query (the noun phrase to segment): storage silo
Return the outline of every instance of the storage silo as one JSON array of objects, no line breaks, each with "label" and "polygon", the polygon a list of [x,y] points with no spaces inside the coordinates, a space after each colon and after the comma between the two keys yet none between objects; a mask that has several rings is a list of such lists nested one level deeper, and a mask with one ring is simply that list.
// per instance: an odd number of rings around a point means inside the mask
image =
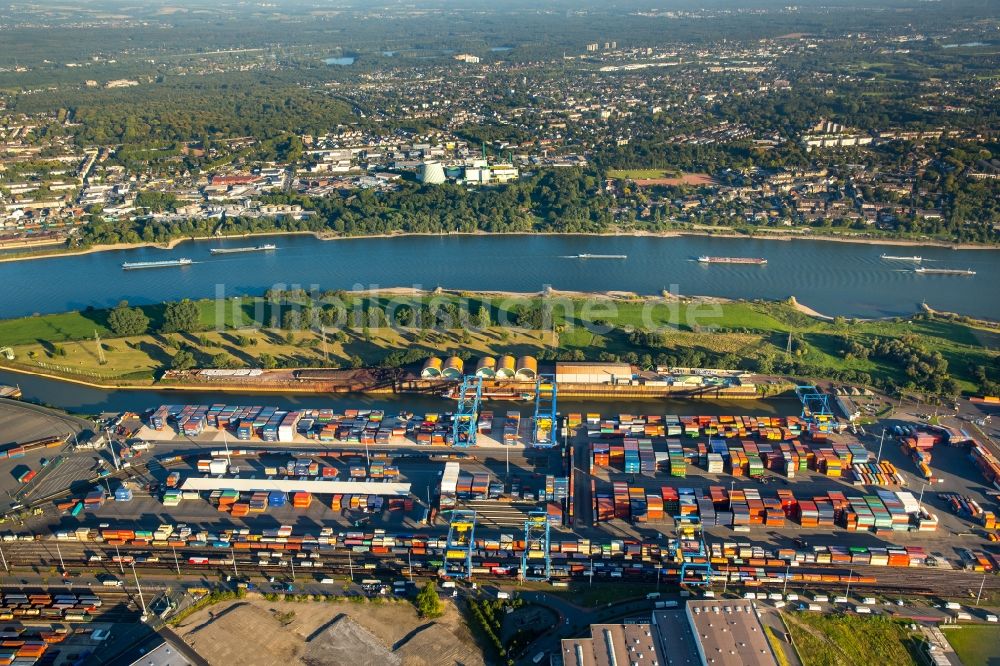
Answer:
[{"label": "storage silo", "polygon": [[443,361],[438,357],[431,357],[427,358],[421,370],[421,378],[428,379],[440,378],[442,375],[442,371]]},{"label": "storage silo", "polygon": [[446,180],[445,173],[442,166],[439,162],[429,161],[421,164],[418,174],[418,179],[425,184],[443,184]]},{"label": "storage silo", "polygon": [[537,377],[537,360],[531,356],[522,356],[517,359],[515,378],[523,381],[535,381]]},{"label": "storage silo", "polygon": [[516,374],[516,360],[514,356],[510,355],[502,355],[498,362],[495,375],[497,379],[513,379]]},{"label": "storage silo", "polygon": [[481,357],[477,363],[475,374],[479,377],[484,378],[494,378],[496,375],[496,369],[497,363],[495,357]]},{"label": "storage silo", "polygon": [[460,379],[463,377],[464,361],[460,358],[456,356],[452,356],[445,359],[441,372],[443,378],[450,379]]}]

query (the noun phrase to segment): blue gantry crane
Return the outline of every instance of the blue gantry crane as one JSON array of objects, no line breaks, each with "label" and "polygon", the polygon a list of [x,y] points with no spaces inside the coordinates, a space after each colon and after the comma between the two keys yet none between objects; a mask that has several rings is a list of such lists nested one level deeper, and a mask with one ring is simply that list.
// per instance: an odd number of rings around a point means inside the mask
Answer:
[{"label": "blue gantry crane", "polygon": [[829,404],[829,395],[820,391],[815,385],[800,385],[794,389],[802,404],[801,418],[810,432],[820,432],[824,433],[833,431],[837,423]]},{"label": "blue gantry crane", "polygon": [[551,448],[557,445],[557,387],[555,374],[539,374],[536,379],[535,400],[535,410],[532,425],[532,436],[531,443],[533,447],[542,448]]},{"label": "blue gantry crane", "polygon": [[675,516],[677,547],[676,559],[680,564],[680,585],[707,585],[711,584],[713,577],[710,555],[704,536],[704,530],[699,517],[686,515],[684,516]]},{"label": "blue gantry crane", "polygon": [[472,575],[472,556],[475,549],[475,538],[476,512],[469,510],[453,510],[451,514],[446,544],[444,567],[446,576],[461,579],[469,579]]},{"label": "blue gantry crane", "polygon": [[458,389],[457,398],[457,406],[453,422],[452,442],[455,447],[468,447],[475,446],[478,432],[478,415],[482,394],[482,382],[480,377],[472,375],[465,375]]},{"label": "blue gantry crane", "polygon": [[525,544],[522,558],[520,571],[522,580],[537,581],[547,581],[551,578],[550,526],[546,512],[542,511],[534,511],[529,513],[524,526],[524,540]]}]

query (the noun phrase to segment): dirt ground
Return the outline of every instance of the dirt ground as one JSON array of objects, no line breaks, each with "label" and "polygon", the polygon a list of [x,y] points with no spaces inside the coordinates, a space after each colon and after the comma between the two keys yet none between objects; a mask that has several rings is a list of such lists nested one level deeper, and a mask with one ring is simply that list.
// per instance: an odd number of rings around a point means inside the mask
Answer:
[{"label": "dirt ground", "polygon": [[307,603],[277,602],[248,598],[243,600],[223,603],[200,611],[185,619],[175,631],[211,665],[269,666],[299,664],[314,666],[444,666],[485,666],[483,656],[458,610],[446,601],[446,615],[431,621],[421,620],[409,603]]}]

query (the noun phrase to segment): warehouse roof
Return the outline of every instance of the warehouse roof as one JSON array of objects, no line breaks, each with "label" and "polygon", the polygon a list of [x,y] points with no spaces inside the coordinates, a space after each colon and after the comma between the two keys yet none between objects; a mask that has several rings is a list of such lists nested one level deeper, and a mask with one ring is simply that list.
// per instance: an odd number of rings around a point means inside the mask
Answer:
[{"label": "warehouse roof", "polygon": [[642,659],[639,663],[654,664],[664,664],[664,656],[660,651],[649,624],[593,624],[591,628],[591,638],[566,639],[562,640],[562,658],[564,666],[611,666],[635,663],[637,659]]},{"label": "warehouse roof", "polygon": [[726,600],[689,601],[687,605],[687,614],[701,648],[703,657],[707,662],[722,666],[777,666],[777,661],[773,653],[753,604],[745,600]]},{"label": "warehouse roof", "polygon": [[314,494],[360,494],[394,496],[409,496],[411,484],[396,482],[357,482],[321,480],[270,479],[200,477],[191,477],[182,482],[181,490],[208,491],[230,489],[245,492],[259,491],[306,492]]},{"label": "warehouse roof", "polygon": [[576,362],[563,362],[561,361],[556,363],[556,370],[557,374],[606,374],[620,376],[632,374],[632,366],[627,363]]}]

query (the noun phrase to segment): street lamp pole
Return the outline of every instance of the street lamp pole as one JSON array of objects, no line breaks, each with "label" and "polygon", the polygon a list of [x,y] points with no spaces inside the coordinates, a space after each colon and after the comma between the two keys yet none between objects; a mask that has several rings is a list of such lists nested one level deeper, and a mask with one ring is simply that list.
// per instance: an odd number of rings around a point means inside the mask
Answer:
[{"label": "street lamp pole", "polygon": [[116,553],[116,558],[120,566],[120,570],[122,575],[124,575],[124,568],[123,563],[118,545],[116,543],[115,547]]},{"label": "street lamp pole", "polygon": [[180,572],[179,561],[177,555],[176,550],[174,546],[171,546],[171,550],[172,549],[175,562],[175,566],[177,571],[177,574],[180,575],[181,571]]},{"label": "street lamp pole", "polygon": [[351,582],[353,583],[353,560],[350,549],[349,551],[348,549],[349,565],[349,573]]},{"label": "street lamp pole", "polygon": [[116,471],[120,470],[119,462],[114,449],[114,441],[109,428],[105,428],[105,433],[108,439],[108,443],[109,447],[115,466]]},{"label": "street lamp pole", "polygon": [[9,574],[10,572],[6,559],[3,553],[2,548],[0,548],[0,560],[2,560],[3,565],[6,572],[7,573]]},{"label": "street lamp pole", "polygon": [[411,584],[412,584],[412,557],[409,548],[407,553],[408,557],[408,577]]},{"label": "street lamp pole", "polygon": [[234,548],[231,547],[231,553],[233,560],[234,575],[238,577],[239,575],[236,562],[236,557]]},{"label": "street lamp pole", "polygon": [[984,574],[977,596],[976,604],[977,608],[980,604],[981,597],[985,583],[986,579],[986,574]]},{"label": "street lamp pole", "polygon": [[883,428],[878,452],[877,457],[876,464],[880,463],[882,452],[884,441],[887,429]]},{"label": "street lamp pole", "polygon": [[135,580],[140,600],[141,607],[142,613],[142,618],[145,619],[147,615],[146,608],[138,577],[133,562],[131,565],[132,570]]},{"label": "street lamp pole", "polygon": [[922,497],[927,484],[926,482],[923,482],[919,496],[918,501],[918,508],[922,508]]},{"label": "street lamp pole", "polygon": [[790,567],[790,562],[786,564],[786,570],[784,580],[782,595],[784,596],[787,590],[787,586],[789,577]]},{"label": "street lamp pole", "polygon": [[61,552],[61,549],[57,541],[56,545],[57,551],[57,553],[60,561],[60,565],[63,572],[64,573],[66,572],[66,568],[64,562]]},{"label": "street lamp pole", "polygon": [[851,568],[849,574],[847,585],[847,588],[845,593],[845,597],[849,596],[851,581],[852,583],[853,573],[853,568]]}]

